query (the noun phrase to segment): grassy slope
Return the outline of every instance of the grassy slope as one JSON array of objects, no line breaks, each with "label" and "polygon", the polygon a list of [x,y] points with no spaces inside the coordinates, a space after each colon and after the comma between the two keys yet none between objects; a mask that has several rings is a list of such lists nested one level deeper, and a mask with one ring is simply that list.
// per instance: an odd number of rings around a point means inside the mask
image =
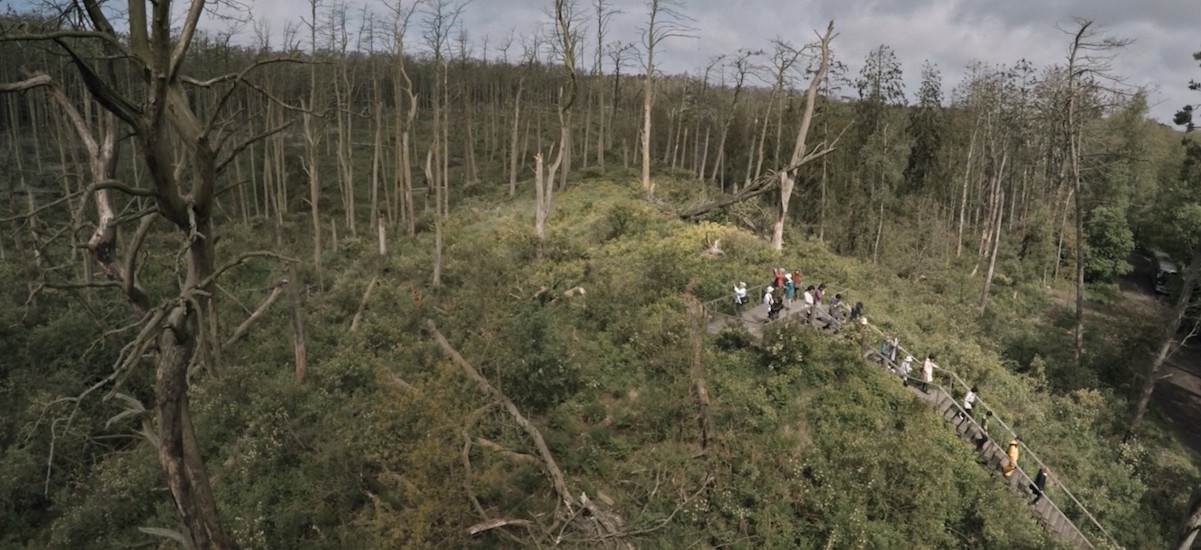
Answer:
[{"label": "grassy slope", "polygon": [[[917,350],[931,350],[983,387],[984,398],[1006,411],[1029,441],[1128,547],[1162,547],[1198,469],[1178,447],[1157,431],[1121,449],[1111,444],[1115,398],[1101,391],[1041,392],[1049,383],[1005,359],[1024,341],[1030,350],[1050,341],[1029,336],[1046,328],[1018,322],[1043,302],[1028,288],[1001,311],[979,320],[971,303],[976,282],[935,270],[919,283],[831,254],[815,242],[790,243],[782,257],[746,232],[715,224],[685,224],[663,217],[641,200],[634,184],[587,180],[557,195],[548,241],[538,252],[529,201],[483,197],[459,208],[448,228],[443,290],[429,289],[431,235],[422,233],[415,243],[392,243],[388,258],[378,258],[370,241],[348,238],[327,265],[324,293],[313,293],[307,304],[311,367],[309,384],[300,389],[291,381],[289,321],[280,305],[247,340],[227,350],[220,380],[198,383],[192,403],[229,530],[247,547],[445,547],[515,545],[531,537],[544,538],[555,504],[541,470],[524,459],[485,449],[480,438],[525,454],[532,448],[510,419],[492,407],[431,344],[422,320],[432,318],[454,346],[536,421],[574,488],[611,501],[641,547],[675,548],[695,542],[751,547],[1043,547],[1050,544],[1016,498],[987,475],[933,413],[859,358],[859,344],[794,332],[770,333],[765,351],[746,347],[734,336],[705,345],[704,356],[717,434],[710,462],[698,456],[700,438],[688,373],[690,356],[681,291],[690,279],[702,299],[723,297],[732,281],[761,282],[773,266],[801,267],[811,282],[826,280],[868,304],[868,315]],[[156,497],[153,454],[144,445],[94,467],[99,480],[60,499],[62,509],[47,542],[66,546],[144,540],[134,526],[173,526],[170,504]],[[532,530],[469,537],[464,529],[480,519],[480,513],[537,520]],[[278,269],[263,267],[238,271],[224,285],[237,296],[252,296],[279,277]],[[228,250],[274,246],[266,231],[226,226],[222,244]],[[359,333],[347,330],[368,279],[381,277]],[[706,238],[720,238],[726,255],[717,261],[700,256]],[[222,314],[227,327],[244,315],[231,306]],[[302,238],[305,221],[296,218],[288,238]],[[587,290],[584,297],[561,294],[576,285]],[[97,516],[122,512],[98,528]],[[398,377],[418,391],[397,390]]]}]

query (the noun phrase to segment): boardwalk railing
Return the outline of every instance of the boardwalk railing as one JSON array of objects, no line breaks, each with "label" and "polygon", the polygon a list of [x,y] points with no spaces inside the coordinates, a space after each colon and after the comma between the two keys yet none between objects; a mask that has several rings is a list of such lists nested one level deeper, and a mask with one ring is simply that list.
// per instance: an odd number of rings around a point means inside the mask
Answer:
[{"label": "boardwalk railing", "polygon": [[[1068,520],[1071,533],[1090,546],[1096,543],[1108,548],[1122,548],[1080,500],[1054,474],[1047,479],[1072,505],[1075,517],[1067,514],[1046,494],[1042,497],[1056,513]],[[850,308],[846,302],[838,304],[839,320],[829,313],[829,304],[806,308],[798,292],[790,311],[774,320],[762,319],[765,323],[806,315],[812,325],[829,327],[849,316]],[[703,303],[705,313],[710,322],[719,321],[723,323],[753,323],[759,320],[740,316],[734,302],[733,286],[725,297],[711,300]],[[971,386],[952,370],[935,364],[935,379],[931,384],[955,401],[954,407],[960,412],[964,412],[956,396],[963,396]],[[977,396],[973,411],[992,412],[992,421],[1001,427],[1010,439],[1017,439],[1017,434],[985,400]],[[761,305],[764,291],[769,285],[758,285],[747,289],[748,302],[744,307],[744,315]],[[1023,441],[1018,439],[1019,445],[1028,458],[1041,467],[1050,467]],[[1089,538],[1076,524],[1082,516],[1093,529]],[[886,337],[885,333],[873,324],[863,321],[864,325],[877,334],[883,342]],[[898,345],[898,356],[905,354],[921,357]],[[1017,472],[1028,481],[1032,479],[1021,467],[1015,465]],[[991,439],[999,442],[979,426],[973,417],[972,424]],[[849,290],[841,289],[837,293],[849,296]],[[896,365],[888,358],[882,358],[896,369]],[[945,387],[939,381],[940,377],[947,382]],[[915,376],[910,379],[920,382]]]},{"label": "boardwalk railing", "polygon": [[[1097,530],[1092,539],[1101,539],[1096,542],[1104,542],[1107,547],[1122,548],[1117,542],[1080,500],[1064,485],[1055,474],[1047,478],[1055,487],[1075,505],[1075,509],[1087,519],[1089,524]],[[965,394],[972,386],[962,379],[953,370],[934,364],[934,381],[930,384],[945,392],[954,399]],[[1007,424],[996,410],[987,404],[985,400],[977,396],[973,409],[992,413],[992,418],[1008,435],[1008,439],[1017,439],[1019,445],[1026,455],[1041,467],[1050,468],[1025,442],[1018,438],[1016,431]],[[876,326],[869,323],[867,324],[882,340],[887,338],[886,334]],[[902,355],[911,355],[916,358],[921,356],[913,353],[898,345],[898,357]],[[1075,526],[1075,521],[1080,520],[1079,516],[1074,520],[1069,514],[1062,514],[1073,522],[1072,527],[1079,533],[1079,528]],[[940,376],[948,381],[948,388],[937,383]],[[1048,496],[1044,496],[1057,511],[1063,512]],[[1028,479],[1033,479],[1019,466],[1014,466]],[[896,366],[889,358],[883,358],[888,362]],[[957,393],[954,391],[957,387],[963,390]],[[957,400],[956,407],[963,411]],[[920,382],[916,377],[909,377],[914,380]],[[997,441],[990,433],[989,437]],[[975,417],[971,420],[975,425]]]}]

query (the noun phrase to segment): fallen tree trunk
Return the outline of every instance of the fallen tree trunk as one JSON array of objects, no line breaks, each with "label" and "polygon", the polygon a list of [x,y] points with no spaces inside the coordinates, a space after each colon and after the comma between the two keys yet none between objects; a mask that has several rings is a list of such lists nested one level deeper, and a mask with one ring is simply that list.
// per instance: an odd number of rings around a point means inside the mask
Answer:
[{"label": "fallen tree trunk", "polygon": [[713,211],[762,195],[771,191],[775,188],[772,184],[776,179],[773,172],[772,177],[764,177],[757,180],[750,185],[743,187],[739,192],[727,195],[709,203],[697,206],[678,213],[678,217],[684,220],[691,220]]},{"label": "fallen tree trunk", "polygon": [[362,298],[359,306],[352,320],[350,328],[350,332],[356,332],[358,327],[360,324],[364,311],[373,291],[377,284],[379,279],[378,276],[372,279],[369,283]]},{"label": "fallen tree trunk", "polygon": [[737,193],[729,194],[711,202],[694,207],[674,214],[682,220],[691,220],[713,211],[762,195],[775,190],[780,179],[779,174],[789,172],[832,153],[835,149],[833,144],[816,151],[811,152],[798,161],[787,166],[780,170],[770,172],[755,180],[749,185],[745,186]]},{"label": "fallen tree trunk", "polygon": [[288,280],[286,279],[280,281],[275,285],[267,299],[245,320],[239,325],[233,334],[228,338],[224,344],[225,348],[230,346],[246,335],[253,324],[257,322],[265,313],[270,306],[276,301],[283,290],[284,286],[288,284]]},{"label": "fallen tree trunk", "polygon": [[[705,380],[703,365],[701,360],[703,331],[705,327],[704,307],[695,297],[692,292],[693,281],[691,279],[685,289],[684,301],[690,317],[690,344],[692,355],[690,373],[698,404],[698,421],[701,432],[700,450],[706,457],[707,463],[712,464],[709,450],[714,432],[710,412],[710,402]],[[710,476],[714,473],[709,471]]]},{"label": "fallen tree trunk", "polygon": [[569,510],[574,512],[577,504],[567,488],[562,473],[550,452],[541,433],[517,408],[505,395],[495,388],[469,363],[453,348],[442,334],[438,331],[434,322],[429,320],[428,325],[437,343],[442,349],[464,372],[467,376],[475,382],[480,391],[500,403],[513,419],[529,436],[538,452],[556,493]]},{"label": "fallen tree trunk", "polygon": [[[505,410],[532,440],[557,496],[568,509],[567,522],[576,524],[581,530],[590,531],[589,535],[603,541],[612,540],[623,548],[634,548],[628,542],[620,540],[622,519],[614,514],[600,509],[588,499],[587,495],[581,491],[578,502],[572,495],[565,482],[564,477],[539,430],[520,412],[514,403],[492,385],[465,359],[455,350],[438,330],[433,320],[427,320],[428,327],[440,348],[476,384],[480,391],[502,406]],[[581,509],[587,513],[579,515]],[[583,520],[582,524],[572,520]]]}]

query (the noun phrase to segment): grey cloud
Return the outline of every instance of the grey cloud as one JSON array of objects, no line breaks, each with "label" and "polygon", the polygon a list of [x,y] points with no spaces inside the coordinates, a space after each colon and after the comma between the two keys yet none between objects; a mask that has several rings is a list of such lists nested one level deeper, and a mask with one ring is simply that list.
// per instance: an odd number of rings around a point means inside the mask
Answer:
[{"label": "grey cloud", "polygon": [[[746,49],[766,49],[777,35],[797,45],[814,40],[814,31],[833,18],[838,34],[832,47],[854,76],[867,53],[881,43],[893,47],[904,68],[907,91],[916,91],[923,60],[937,64],[944,77],[943,89],[949,91],[962,76],[965,67],[977,61],[990,65],[1012,64],[1024,58],[1039,66],[1064,63],[1070,38],[1062,29],[1075,29],[1074,15],[1094,20],[1106,33],[1135,40],[1113,59],[1113,70],[1133,84],[1159,87],[1151,99],[1155,118],[1167,121],[1179,106],[1201,98],[1185,88],[1189,78],[1201,78],[1201,71],[1190,55],[1201,46],[1194,29],[1201,28],[1201,2],[1174,0],[1147,0],[1137,4],[1129,0],[883,0],[861,1],[835,0],[684,0],[683,12],[694,19],[695,39],[670,40],[661,46],[657,64],[666,72],[699,74],[714,56]],[[462,21],[477,49],[486,35],[492,48],[512,31],[520,37],[548,24],[551,0],[477,0],[467,5]],[[606,41],[640,42],[646,16],[645,2],[637,0],[611,0],[610,5],[625,12],[613,18]],[[254,15],[271,19],[278,34],[286,20],[297,21],[309,11],[304,0],[254,0]],[[590,0],[578,0],[585,31],[591,36],[595,28]],[[387,13],[381,0],[368,0],[368,4],[380,14]],[[592,52],[594,38],[585,40],[586,52]],[[589,66],[593,54],[586,53]]]}]

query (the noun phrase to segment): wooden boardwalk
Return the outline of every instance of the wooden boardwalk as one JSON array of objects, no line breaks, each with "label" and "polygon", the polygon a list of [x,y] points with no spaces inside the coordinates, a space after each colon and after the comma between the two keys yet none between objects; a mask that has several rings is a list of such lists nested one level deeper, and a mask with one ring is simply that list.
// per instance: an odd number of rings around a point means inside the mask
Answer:
[{"label": "wooden boardwalk", "polygon": [[[997,479],[1006,484],[1029,503],[1028,508],[1033,517],[1043,526],[1069,544],[1078,548],[1093,549],[1094,545],[1046,494],[1035,505],[1029,487],[1033,484],[1030,478],[1019,466],[1008,479],[1002,475],[1002,469],[1009,460],[1001,444],[1007,444],[1008,437],[998,442],[994,436],[1005,433],[1001,429],[993,430],[987,443],[978,449],[976,443],[984,432],[976,422],[964,412],[952,393],[940,384],[931,383],[928,392],[922,392],[915,383],[908,386],[915,397],[932,405],[963,441],[967,442],[979,455],[978,463]],[[768,324],[790,321],[804,321],[800,324],[816,328],[828,326],[833,319],[823,307],[807,308],[800,300],[794,300],[791,307],[781,311],[776,320],[768,320],[768,307],[760,302],[752,307],[746,307],[741,316],[733,315],[732,297],[724,301],[714,301],[705,304],[708,317],[708,333],[717,335],[725,326],[742,324],[757,344],[761,343],[764,329]],[[878,352],[871,350],[865,353],[865,361],[889,371],[890,362],[882,361]],[[843,304],[839,317],[845,320],[848,314]],[[977,414],[983,414],[985,407],[978,401]],[[1108,536],[1091,515],[1089,517],[1101,532]],[[754,292],[761,292],[761,286],[749,293],[753,300]],[[920,372],[920,364],[916,364],[913,371]],[[1108,539],[1108,543],[1116,547],[1116,542]],[[1005,425],[997,418],[998,424]]]},{"label": "wooden boardwalk", "polygon": [[[1016,468],[1008,479],[1002,475],[1002,468],[1010,461],[1002,445],[1008,441],[997,442],[991,435],[983,448],[977,449],[978,438],[984,433],[974,419],[965,414],[959,403],[941,387],[930,386],[928,394],[911,384],[909,388],[916,397],[934,406],[962,440],[968,443],[982,457],[978,462],[998,479],[1005,483],[1029,502],[1033,502],[1033,495],[1030,490],[1033,482],[1021,468]],[[1093,549],[1093,545],[1074,523],[1057,507],[1049,496],[1045,494],[1038,503],[1029,505],[1028,509],[1038,522],[1065,541],[1078,548]],[[880,366],[879,354],[871,353],[876,360],[871,362]]]}]

